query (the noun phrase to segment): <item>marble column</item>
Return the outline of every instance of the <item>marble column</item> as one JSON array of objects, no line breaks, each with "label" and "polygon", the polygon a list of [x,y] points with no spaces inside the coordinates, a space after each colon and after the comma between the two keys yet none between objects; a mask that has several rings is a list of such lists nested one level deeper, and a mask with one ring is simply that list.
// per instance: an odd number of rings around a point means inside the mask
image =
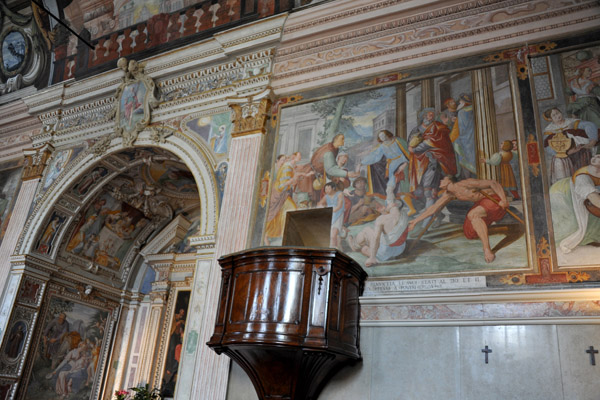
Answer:
[{"label": "marble column", "polygon": [[161,327],[164,322],[165,307],[167,303],[168,289],[168,283],[160,281],[152,283],[153,289],[150,295],[151,303],[149,319],[145,330],[140,353],[140,360],[135,379],[136,386],[152,383],[153,370],[155,366],[155,358]]},{"label": "marble column", "polygon": [[112,399],[114,391],[127,388],[126,383],[126,376],[128,364],[128,360],[133,349],[135,341],[134,330],[135,332],[135,322],[138,317],[138,312],[140,308],[140,296],[139,293],[136,297],[128,299],[122,299],[121,306],[120,317],[116,333],[116,337],[114,343],[114,349],[109,364],[115,367],[108,369],[104,393],[104,399],[108,400]]},{"label": "marble column", "polygon": [[21,279],[21,273],[10,274],[10,258],[16,247],[19,238],[25,225],[38,185],[53,149],[52,145],[46,145],[38,149],[32,149],[24,150],[25,161],[23,170],[22,181],[23,181],[16,199],[3,241],[0,246],[0,282],[5,283],[3,289],[1,301],[0,322],[0,342],[2,339],[5,331],[7,320],[15,300],[16,290],[20,283]]},{"label": "marble column", "polygon": [[229,359],[224,356],[219,356],[205,345],[213,333],[221,281],[220,267],[216,259],[222,255],[244,249],[248,241],[251,219],[251,213],[257,177],[257,170],[266,118],[270,103],[268,91],[250,98],[232,100],[230,104],[232,111],[234,126],[229,154],[230,163],[220,213],[214,255],[211,264],[206,292],[205,309],[203,322],[200,328],[196,361],[196,369],[190,394],[188,398],[219,400],[226,398],[227,384],[229,368]]}]

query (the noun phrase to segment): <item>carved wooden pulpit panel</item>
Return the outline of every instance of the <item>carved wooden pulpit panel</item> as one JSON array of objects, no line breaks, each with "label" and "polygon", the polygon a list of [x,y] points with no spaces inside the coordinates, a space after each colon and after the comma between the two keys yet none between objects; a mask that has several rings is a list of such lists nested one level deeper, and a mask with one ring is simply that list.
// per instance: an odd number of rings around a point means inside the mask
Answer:
[{"label": "carved wooden pulpit panel", "polygon": [[355,261],[337,250],[282,247],[269,247],[248,250],[222,257],[219,261],[222,268],[221,297],[213,336],[207,344],[219,354],[224,353],[238,363],[250,377],[260,399],[288,399],[293,400],[316,399],[327,379],[346,363],[352,363],[361,359],[359,343],[359,300],[367,274]]}]

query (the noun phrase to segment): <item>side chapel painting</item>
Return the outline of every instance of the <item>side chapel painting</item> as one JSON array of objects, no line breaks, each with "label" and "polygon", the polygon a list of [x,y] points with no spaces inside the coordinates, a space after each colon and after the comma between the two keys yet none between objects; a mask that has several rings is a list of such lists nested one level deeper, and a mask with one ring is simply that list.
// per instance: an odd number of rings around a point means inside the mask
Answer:
[{"label": "side chapel painting", "polygon": [[16,197],[20,188],[22,168],[8,168],[4,169],[0,165],[0,244],[8,226],[8,222],[10,218]]},{"label": "side chapel painting", "polygon": [[178,291],[173,311],[173,316],[170,329],[168,333],[166,355],[162,380],[161,390],[163,397],[172,397],[174,394],[183,347],[184,336],[191,291]]},{"label": "side chapel painting", "polygon": [[282,109],[263,237],[265,245],[280,245],[286,211],[304,208],[333,207],[330,245],[342,250],[367,267],[370,276],[500,270],[528,267],[525,219],[519,165],[519,149],[508,66],[501,66],[457,73],[293,105]]},{"label": "side chapel painting", "polygon": [[546,170],[549,184],[552,223],[558,266],[582,267],[597,265],[600,258],[600,155],[598,155],[598,137],[600,125],[600,47],[593,47],[549,56],[532,59],[532,67],[537,77],[535,81],[536,95],[541,116]]},{"label": "side chapel painting", "polygon": [[89,399],[100,378],[97,372],[100,368],[102,349],[108,322],[109,312],[98,308],[54,296],[49,299],[48,310],[35,346],[32,365],[24,398],[29,399],[52,398]]}]

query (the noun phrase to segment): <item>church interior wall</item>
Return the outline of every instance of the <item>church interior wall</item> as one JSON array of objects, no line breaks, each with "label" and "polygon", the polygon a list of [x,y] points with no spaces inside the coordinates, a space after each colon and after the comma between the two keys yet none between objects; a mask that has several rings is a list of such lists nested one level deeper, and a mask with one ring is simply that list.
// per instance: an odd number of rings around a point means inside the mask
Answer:
[{"label": "church interior wall", "polygon": [[[227,30],[187,31],[194,40],[163,32],[172,47],[162,54],[150,45],[115,68],[125,46],[111,47],[115,39],[101,20],[114,11],[129,22],[126,10],[112,10],[108,2],[99,19],[70,8],[69,18],[92,31],[94,43],[107,50],[87,55],[91,75],[79,67],[77,42],[71,41],[50,75],[54,85],[45,88],[0,86],[0,186],[7,199],[1,224],[0,278],[5,280],[0,317],[0,398],[30,398],[58,393],[54,376],[47,380],[36,360],[44,356],[46,329],[65,313],[70,323],[86,324],[96,374],[84,391],[93,398],[111,399],[115,390],[146,384],[163,388],[179,369],[169,398],[246,399],[254,390],[242,368],[204,346],[212,332],[220,282],[217,257],[246,248],[280,244],[284,212],[328,205],[322,198],[323,185],[334,180],[345,210],[363,197],[362,215],[347,213],[330,243],[356,259],[370,275],[361,302],[361,362],[336,374],[319,398],[342,399],[449,398],[593,399],[600,389],[587,349],[600,346],[599,238],[593,221],[584,239],[565,252],[560,243],[578,227],[569,210],[569,184],[578,168],[588,166],[597,146],[578,146],[577,154],[556,156],[562,139],[543,112],[557,105],[570,125],[568,135],[586,143],[585,118],[594,118],[595,105],[586,105],[571,86],[580,77],[597,90],[600,77],[599,9],[596,1],[379,2],[342,0],[319,3],[287,14],[278,2],[255,2],[257,19],[241,23],[240,2],[175,5],[147,17],[174,28],[178,21],[163,19],[170,12],[183,22],[212,17]],[[197,205],[190,202],[118,261],[128,266],[116,274],[103,266],[69,260],[66,247],[82,227],[82,217],[110,186],[110,180],[136,168],[166,166],[168,160],[185,166],[171,190],[185,192],[190,175]],[[442,163],[455,164],[457,176],[501,183],[514,216],[506,215],[489,227],[494,259],[489,261],[479,238],[465,239],[463,225],[472,202],[449,203],[436,222],[406,234],[401,253],[367,256],[356,242],[371,246],[368,233],[389,204],[399,209],[393,228],[406,231],[413,207],[422,212],[444,193],[424,184],[408,161],[413,134],[426,107],[432,109],[437,126],[454,137]],[[123,92],[141,82],[150,82],[145,90],[156,94],[135,106],[144,125],[129,131]],[[368,160],[382,146],[379,128],[389,129],[400,150],[377,163]],[[315,168],[312,155],[330,142],[332,155],[339,174]],[[393,160],[407,157],[405,171],[394,171]],[[495,155],[508,156],[503,166],[490,164]],[[345,143],[337,149],[333,138],[342,132]],[[452,98],[460,109],[448,108],[447,98]],[[17,185],[2,185],[15,175]],[[512,148],[501,153],[506,140]]]}]

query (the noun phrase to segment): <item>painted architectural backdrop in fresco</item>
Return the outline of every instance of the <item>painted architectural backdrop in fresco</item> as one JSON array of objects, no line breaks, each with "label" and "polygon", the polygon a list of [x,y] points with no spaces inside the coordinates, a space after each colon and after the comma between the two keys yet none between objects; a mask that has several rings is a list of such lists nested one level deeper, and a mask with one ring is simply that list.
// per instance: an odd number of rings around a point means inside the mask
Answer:
[{"label": "painted architectural backdrop in fresco", "polygon": [[344,251],[367,267],[371,276],[472,271],[491,271],[508,268],[528,268],[523,203],[521,189],[516,124],[512,109],[513,103],[507,66],[463,72],[295,105],[281,109],[278,140],[270,184],[270,193],[263,240],[266,245],[280,245],[286,211],[304,208],[333,207],[330,245]]},{"label": "painted architectural backdrop in fresco", "polygon": [[24,399],[89,399],[99,378],[96,373],[99,369],[99,363],[102,358],[102,348],[108,323],[109,312],[87,305],[56,297],[51,297],[49,301],[48,311],[41,328],[41,333],[37,339],[31,370]]},{"label": "painted architectural backdrop in fresco", "polygon": [[600,156],[596,155],[598,151],[598,136],[600,125],[600,47],[594,47],[543,57],[538,57],[531,60],[535,75],[535,87],[543,133],[543,140],[546,168],[545,172],[548,179],[554,237],[558,266],[588,266],[597,265],[600,255],[600,196],[597,192],[600,188]]}]

